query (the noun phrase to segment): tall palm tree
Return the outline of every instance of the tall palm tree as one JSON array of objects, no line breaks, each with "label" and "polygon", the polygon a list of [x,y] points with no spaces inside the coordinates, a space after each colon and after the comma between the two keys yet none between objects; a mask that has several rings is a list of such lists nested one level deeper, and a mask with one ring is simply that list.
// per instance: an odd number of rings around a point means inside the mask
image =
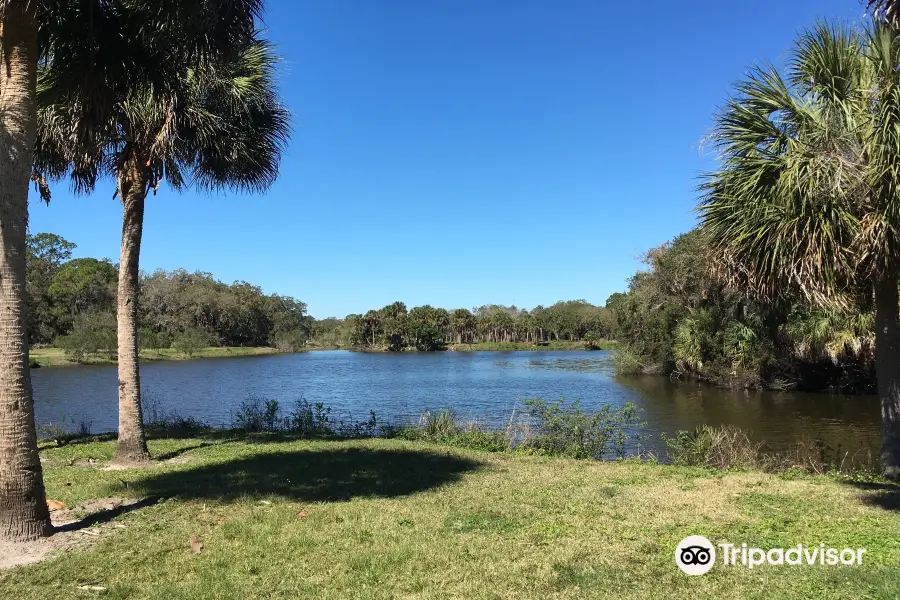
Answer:
[{"label": "tall palm tree", "polygon": [[800,293],[821,306],[853,306],[875,302],[876,368],[883,421],[882,459],[885,475],[900,479],[900,316],[898,290],[900,279],[900,32],[877,21],[860,34],[821,24],[798,39],[789,68],[784,76],[771,67],[754,69],[742,83],[717,119],[713,138],[721,152],[721,169],[707,177],[701,208],[702,220],[736,283],[763,296]]},{"label": "tall palm tree", "polygon": [[227,187],[240,191],[266,190],[276,179],[281,152],[289,133],[289,113],[277,98],[274,79],[276,59],[269,45],[252,34],[247,40],[234,40],[235,52],[225,60],[210,61],[204,57],[175,55],[159,67],[179,73],[180,79],[162,95],[154,85],[132,86],[108,112],[102,125],[85,138],[77,136],[82,106],[72,95],[60,94],[52,77],[41,77],[39,88],[38,140],[36,146],[36,163],[51,179],[70,175],[78,191],[90,192],[100,176],[115,176],[118,195],[124,207],[117,304],[118,329],[119,427],[116,461],[120,463],[141,462],[149,458],[142,422],[137,337],[139,258],[146,195],[165,181],[177,191],[190,186],[206,191]]},{"label": "tall palm tree", "polygon": [[26,333],[25,266],[25,234],[29,177],[33,178],[43,200],[49,200],[49,189],[40,174],[31,175],[32,151],[36,127],[36,87],[38,60],[53,74],[55,88],[77,98],[81,107],[78,136],[90,135],[109,108],[134,81],[150,82],[163,94],[181,75],[161,68],[162,58],[175,54],[211,62],[229,54],[235,39],[245,39],[253,33],[263,0],[118,0],[115,4],[98,0],[0,0],[0,166],[0,309],[5,317],[0,322],[0,527],[0,538],[29,539],[51,533],[36,439]]},{"label": "tall palm tree", "polygon": [[0,3],[0,148],[0,453],[0,539],[31,539],[49,534],[51,530],[37,445],[26,333],[27,314],[25,284],[25,247],[28,188],[31,171],[31,152],[35,136],[35,93],[38,52],[36,3],[7,0]]}]

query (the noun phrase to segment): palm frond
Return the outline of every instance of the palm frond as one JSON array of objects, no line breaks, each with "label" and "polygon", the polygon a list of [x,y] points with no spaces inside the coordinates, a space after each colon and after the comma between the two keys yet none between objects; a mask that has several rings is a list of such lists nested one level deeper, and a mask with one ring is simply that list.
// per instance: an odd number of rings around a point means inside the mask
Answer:
[{"label": "palm frond", "polygon": [[768,298],[796,292],[821,305],[846,306],[855,301],[861,276],[896,268],[900,254],[900,207],[897,200],[900,189],[900,55],[897,32],[877,22],[863,35],[821,22],[799,39],[785,76],[770,67],[752,70],[735,88],[735,93],[718,116],[713,138],[720,151],[721,169],[704,176],[699,212],[724,270],[733,284]]}]

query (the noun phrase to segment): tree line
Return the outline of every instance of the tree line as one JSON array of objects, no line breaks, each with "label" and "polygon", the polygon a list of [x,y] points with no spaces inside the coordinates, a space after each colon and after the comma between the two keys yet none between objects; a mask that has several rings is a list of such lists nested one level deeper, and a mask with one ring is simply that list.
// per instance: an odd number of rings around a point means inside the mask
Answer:
[{"label": "tree line", "polygon": [[[159,270],[152,273],[142,273],[138,283],[142,300],[138,308],[139,346],[149,349],[208,346],[271,346],[286,350],[298,350],[307,342],[315,321],[306,314],[306,304],[289,296],[266,294],[258,287],[243,281],[227,284],[217,280],[209,273]],[[64,348],[77,358],[94,353],[116,354],[116,296],[119,267],[110,261],[93,258],[71,258],[76,245],[55,234],[39,233],[27,237],[27,290],[30,309],[28,317],[28,336],[30,345],[51,344]]]},{"label": "tree line", "polygon": [[725,276],[706,229],[696,229],[646,253],[644,260],[647,267],[630,278],[626,293],[612,295],[605,303],[614,323],[612,334],[619,343],[616,355],[617,370],[623,373],[649,373],[698,378],[721,386],[764,389],[796,389],[850,393],[875,393],[875,340],[873,308],[870,303],[847,308],[818,306],[799,295],[783,296],[771,301],[762,300],[731,284]]},{"label": "tree line", "polygon": [[529,311],[515,306],[487,305],[470,310],[464,308],[449,310],[428,305],[408,309],[404,302],[396,302],[377,310],[370,310],[363,314],[352,314],[343,319],[324,319],[313,324],[313,343],[373,350],[399,351],[409,349],[428,351],[445,349],[449,344],[472,344],[484,342],[512,342],[539,343],[549,341],[583,341],[589,343],[610,338],[612,323],[604,307],[592,305],[584,300],[558,302],[548,307],[538,306]]}]

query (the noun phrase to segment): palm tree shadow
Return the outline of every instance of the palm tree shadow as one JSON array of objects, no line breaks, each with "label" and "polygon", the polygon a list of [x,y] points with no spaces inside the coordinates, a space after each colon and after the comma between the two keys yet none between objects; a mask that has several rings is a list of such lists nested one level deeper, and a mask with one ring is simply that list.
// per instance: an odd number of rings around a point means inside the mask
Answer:
[{"label": "palm tree shadow", "polygon": [[89,515],[79,520],[54,527],[54,531],[59,532],[76,531],[85,529],[106,523],[124,514],[139,510],[143,508],[155,505],[160,499],[156,497],[149,497],[130,502],[126,502],[118,506],[97,512]]},{"label": "palm tree shadow", "polygon": [[873,506],[892,511],[900,511],[900,485],[885,483],[863,482],[850,481],[845,483],[866,492],[860,495],[860,499],[865,505]]},{"label": "palm tree shadow", "polygon": [[308,450],[268,452],[234,460],[152,475],[134,485],[146,496],[177,497],[184,499],[230,500],[249,497],[279,497],[295,501],[346,501],[356,497],[376,497],[389,498],[413,494],[442,486],[460,480],[464,474],[478,470],[483,464],[464,457],[425,451],[346,448],[337,450]]}]

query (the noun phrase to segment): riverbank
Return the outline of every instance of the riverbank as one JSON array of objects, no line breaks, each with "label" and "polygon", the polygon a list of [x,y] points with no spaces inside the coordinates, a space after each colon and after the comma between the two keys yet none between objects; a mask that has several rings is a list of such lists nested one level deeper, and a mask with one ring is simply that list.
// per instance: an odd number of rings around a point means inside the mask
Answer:
[{"label": "riverbank", "polygon": [[[585,342],[553,341],[540,346],[528,342],[488,342],[472,344],[457,344],[448,346],[447,351],[550,351],[573,350],[611,350],[616,348],[616,341]],[[272,347],[206,347],[195,351],[190,356],[171,348],[156,350],[144,350],[140,352],[141,361],[149,362],[158,361],[177,361],[197,359],[270,355],[284,352]],[[102,355],[89,355],[79,362],[70,359],[62,348],[51,347],[39,347],[30,349],[30,357],[33,368],[112,364],[116,364],[116,360]],[[310,345],[297,352],[343,350],[363,352],[387,352],[387,350],[374,350],[366,348],[342,348],[338,346],[314,346]]]},{"label": "riverbank", "polygon": [[[74,598],[103,592],[111,597],[222,598],[548,598],[662,598],[749,597],[886,598],[900,595],[900,583],[892,574],[900,558],[897,488],[857,486],[828,477],[718,471],[634,462],[602,462],[490,453],[402,440],[306,441],[262,438],[151,439],[152,467],[113,472],[103,468],[115,453],[114,441],[72,444],[42,451],[48,497],[67,503],[69,511],[53,513],[57,520],[87,518],[49,542],[70,550],[46,562],[0,572],[0,589],[20,600]],[[752,569],[718,565],[705,577],[686,577],[673,563],[674,548],[683,537],[697,534],[712,540],[765,548],[826,545],[867,549],[862,566],[766,567]],[[119,506],[123,498],[154,499],[131,508]]]},{"label": "riverbank", "polygon": [[[281,353],[278,349],[269,347],[207,347],[196,350],[190,356],[170,348],[158,350],[145,350],[140,352],[140,359],[145,362],[162,361],[176,361],[198,359],[268,355]],[[64,350],[52,347],[31,348],[29,355],[32,362],[32,368],[76,366],[89,364],[116,364],[116,360],[104,356],[92,355],[87,356],[79,363],[68,358]]]},{"label": "riverbank", "polygon": [[555,341],[545,342],[540,345],[530,342],[483,342],[471,344],[453,344],[447,347],[449,351],[553,351],[576,350],[612,350],[616,348],[616,341],[601,340],[592,342],[578,341]]}]

